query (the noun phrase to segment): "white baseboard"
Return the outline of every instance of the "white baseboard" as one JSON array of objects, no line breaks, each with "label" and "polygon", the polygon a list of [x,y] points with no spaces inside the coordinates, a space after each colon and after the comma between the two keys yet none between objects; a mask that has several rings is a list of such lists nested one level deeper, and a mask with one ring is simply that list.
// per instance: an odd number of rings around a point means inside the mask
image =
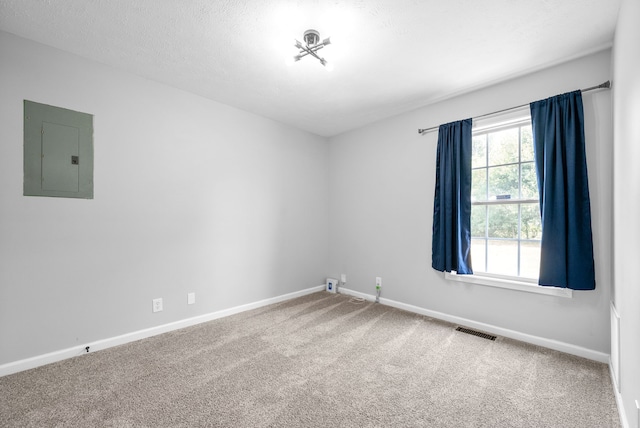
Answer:
[{"label": "white baseboard", "polygon": [[303,290],[251,303],[162,325],[88,343],[81,346],[64,349],[41,355],[36,356],[21,360],[0,365],[0,377],[81,355],[86,354],[86,347],[89,346],[91,352],[101,350],[183,328],[195,325],[224,317],[302,296],[321,291],[325,289],[325,284]]},{"label": "white baseboard", "polygon": [[[311,288],[207,314],[162,325],[88,343],[81,346],[64,349],[25,359],[0,365],[0,377],[37,367],[86,353],[85,347],[89,346],[91,352],[101,350],[209,321],[320,291],[325,290],[325,285],[319,285]],[[380,303],[386,305],[483,331],[564,352],[604,363],[610,364],[609,355],[577,346],[549,339],[539,337],[435,311],[430,310],[384,298],[380,298]],[[371,301],[375,301],[376,296],[341,287],[338,292]]]},{"label": "white baseboard", "polygon": [[353,290],[347,288],[339,287],[338,292],[340,294],[350,295],[351,296],[360,298],[371,301],[375,301],[375,297],[376,296],[363,293]]},{"label": "white baseboard", "polygon": [[[610,360],[609,354],[603,353],[578,346],[554,340],[531,335],[524,333],[471,320],[407,304],[381,297],[379,303],[389,306],[456,324],[524,342],[533,344],[600,362],[608,364]],[[375,301],[375,296],[340,287],[339,293],[355,296],[371,301]]]}]

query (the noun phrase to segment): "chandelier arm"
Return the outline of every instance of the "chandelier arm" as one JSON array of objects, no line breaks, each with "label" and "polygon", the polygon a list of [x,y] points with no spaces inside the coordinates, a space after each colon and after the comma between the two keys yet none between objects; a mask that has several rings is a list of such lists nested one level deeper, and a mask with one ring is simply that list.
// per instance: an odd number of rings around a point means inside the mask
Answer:
[{"label": "chandelier arm", "polygon": [[316,54],[316,52],[307,46],[303,46],[303,50],[317,59],[322,62],[326,61],[325,60]]},{"label": "chandelier arm", "polygon": [[298,49],[300,49],[300,56],[301,58],[305,56],[310,55],[314,52],[318,51],[318,50],[323,48],[325,46],[321,46],[320,45],[311,47],[307,46],[302,46]]},{"label": "chandelier arm", "polygon": [[321,49],[326,45],[320,44],[317,45],[312,46],[308,46],[306,47],[313,51],[315,51],[314,52],[319,50],[320,49]]}]

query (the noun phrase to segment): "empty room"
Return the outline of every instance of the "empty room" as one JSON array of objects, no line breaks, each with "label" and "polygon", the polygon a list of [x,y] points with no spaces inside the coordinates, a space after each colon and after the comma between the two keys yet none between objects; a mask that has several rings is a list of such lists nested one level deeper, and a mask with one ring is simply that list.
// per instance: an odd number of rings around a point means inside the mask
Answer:
[{"label": "empty room", "polygon": [[640,427],[640,284],[634,273],[640,257],[640,167],[640,0],[507,1],[383,0],[168,1],[0,0],[0,427],[99,426],[128,427]]}]

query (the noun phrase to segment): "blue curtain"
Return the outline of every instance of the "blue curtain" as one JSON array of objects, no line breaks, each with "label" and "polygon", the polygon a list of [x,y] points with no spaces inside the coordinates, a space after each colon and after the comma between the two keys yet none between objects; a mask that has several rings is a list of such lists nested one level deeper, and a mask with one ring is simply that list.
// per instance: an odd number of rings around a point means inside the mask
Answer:
[{"label": "blue curtain", "polygon": [[438,136],[433,224],[432,247],[432,267],[439,271],[455,271],[459,274],[472,274],[470,252],[471,182],[472,134],[472,119],[467,119],[462,121],[454,122],[440,126]]},{"label": "blue curtain", "polygon": [[542,223],[541,260],[539,284],[581,290],[591,290],[595,288],[595,280],[589,195],[583,122],[584,118],[581,91],[576,91],[535,102],[530,104]]}]

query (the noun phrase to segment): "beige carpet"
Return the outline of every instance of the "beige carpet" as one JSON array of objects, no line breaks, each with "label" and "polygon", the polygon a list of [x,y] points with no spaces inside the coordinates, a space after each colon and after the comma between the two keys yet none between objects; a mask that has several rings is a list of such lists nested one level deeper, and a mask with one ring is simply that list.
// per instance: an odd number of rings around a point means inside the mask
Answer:
[{"label": "beige carpet", "polygon": [[456,331],[453,325],[373,303],[356,303],[346,296],[322,292],[155,337],[0,378],[0,427],[195,427],[562,427],[620,427],[607,365],[507,339],[492,341]]}]

